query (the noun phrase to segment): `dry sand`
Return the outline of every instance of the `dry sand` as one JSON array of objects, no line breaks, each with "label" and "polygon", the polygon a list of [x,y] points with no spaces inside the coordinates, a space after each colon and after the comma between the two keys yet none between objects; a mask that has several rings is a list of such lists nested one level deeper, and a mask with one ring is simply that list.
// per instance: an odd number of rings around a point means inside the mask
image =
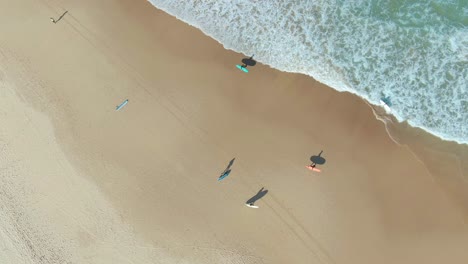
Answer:
[{"label": "dry sand", "polygon": [[[154,8],[144,0],[60,1],[31,0],[13,1],[0,0],[0,180],[0,263],[304,263],[409,263],[465,263],[468,258],[467,169],[467,147],[439,140],[417,129],[390,123],[388,128],[400,145],[390,138],[383,123],[375,119],[372,108],[356,96],[337,92],[305,76],[280,72],[258,63],[247,75],[233,67],[244,56],[229,51],[197,30]],[[319,175],[305,169],[310,157],[322,151],[326,161]],[[243,204],[263,186],[269,191],[257,204],[260,209],[250,209]],[[218,183],[217,178],[232,158],[236,158],[229,177]],[[48,17],[57,17],[66,10],[70,11],[58,24],[52,24]],[[126,98],[130,103],[117,113],[114,107]]]}]

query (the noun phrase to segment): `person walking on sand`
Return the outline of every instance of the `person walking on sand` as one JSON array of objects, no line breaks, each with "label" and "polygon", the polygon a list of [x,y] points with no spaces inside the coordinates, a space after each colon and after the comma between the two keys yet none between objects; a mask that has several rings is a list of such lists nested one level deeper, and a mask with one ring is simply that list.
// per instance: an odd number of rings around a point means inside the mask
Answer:
[{"label": "person walking on sand", "polygon": [[54,18],[50,17],[50,19],[55,25],[56,21]]}]

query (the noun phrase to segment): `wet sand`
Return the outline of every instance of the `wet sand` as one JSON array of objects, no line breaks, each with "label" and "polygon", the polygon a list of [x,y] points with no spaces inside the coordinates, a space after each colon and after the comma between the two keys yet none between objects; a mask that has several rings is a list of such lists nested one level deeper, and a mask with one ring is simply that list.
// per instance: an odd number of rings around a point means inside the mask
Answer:
[{"label": "wet sand", "polygon": [[[354,95],[336,92],[306,76],[279,72],[259,63],[246,75],[234,67],[244,56],[227,50],[197,30],[153,7],[144,0],[25,1],[0,1],[0,115],[4,124],[0,129],[1,150],[0,225],[0,262],[6,263],[163,263],[463,263],[468,259],[467,192],[467,147],[439,140],[419,130],[389,123],[389,130],[398,144],[389,136],[383,123],[377,120],[371,107]],[[326,163],[317,166],[323,171],[315,174],[306,169],[311,157],[321,152]],[[269,192],[255,203],[260,208],[252,210],[243,204],[263,187]],[[216,180],[234,157],[230,175],[223,181]],[[70,11],[57,24],[52,23],[48,17],[58,17],[66,10]],[[114,107],[129,98],[129,104],[117,113]]]}]

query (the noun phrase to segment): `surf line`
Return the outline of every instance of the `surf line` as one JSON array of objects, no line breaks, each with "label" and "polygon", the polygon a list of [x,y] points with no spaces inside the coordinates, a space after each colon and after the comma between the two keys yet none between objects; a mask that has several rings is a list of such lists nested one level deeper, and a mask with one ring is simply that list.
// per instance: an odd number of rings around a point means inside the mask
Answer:
[{"label": "surf line", "polygon": [[118,111],[128,104],[128,101],[130,100],[127,99],[120,104],[121,105],[116,106],[116,111]]}]

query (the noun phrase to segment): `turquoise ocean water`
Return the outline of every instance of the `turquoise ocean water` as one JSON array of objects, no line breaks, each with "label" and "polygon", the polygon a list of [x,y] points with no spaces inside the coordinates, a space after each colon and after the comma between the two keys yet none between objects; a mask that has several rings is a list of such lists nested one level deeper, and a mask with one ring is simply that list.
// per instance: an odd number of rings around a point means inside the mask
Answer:
[{"label": "turquoise ocean water", "polygon": [[444,139],[451,140],[461,143],[468,143],[468,0],[318,0],[268,0],[262,1],[242,0],[149,0],[153,5],[198,28],[230,49],[247,54],[255,54],[255,59],[282,71],[304,73],[337,90],[354,93],[377,105],[383,96],[389,97],[392,104],[392,112],[399,121],[406,121]]}]

